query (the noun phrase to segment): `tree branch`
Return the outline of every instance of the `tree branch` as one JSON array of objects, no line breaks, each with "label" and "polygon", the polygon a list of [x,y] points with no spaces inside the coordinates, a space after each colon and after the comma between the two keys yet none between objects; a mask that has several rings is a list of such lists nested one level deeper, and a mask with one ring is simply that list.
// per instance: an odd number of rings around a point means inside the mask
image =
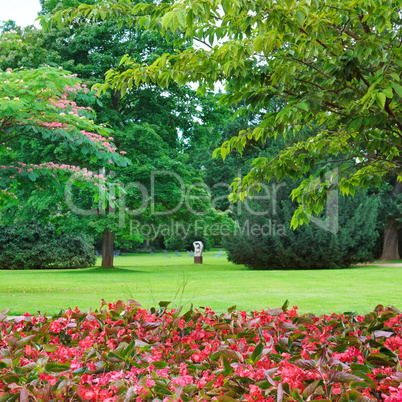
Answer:
[{"label": "tree branch", "polygon": [[364,23],[363,21],[364,15],[362,14],[361,13],[358,17],[360,21],[364,32],[368,34],[372,33],[371,32],[370,28],[365,21]]},{"label": "tree branch", "polygon": [[302,82],[308,84],[313,85],[319,88],[324,91],[329,92],[336,92],[333,90],[329,90],[321,86],[320,85],[310,81],[302,79],[296,78],[295,77],[295,81]]},{"label": "tree branch", "polygon": [[299,59],[294,58],[290,58],[290,59],[295,61],[303,65],[305,65],[311,68],[312,68],[327,78],[331,78],[331,76],[322,71],[320,68],[312,63],[309,63]]},{"label": "tree branch", "polygon": [[212,46],[208,44],[208,43],[201,39],[197,37],[193,37],[195,38],[193,39],[203,44],[209,48],[210,49],[212,49]]}]

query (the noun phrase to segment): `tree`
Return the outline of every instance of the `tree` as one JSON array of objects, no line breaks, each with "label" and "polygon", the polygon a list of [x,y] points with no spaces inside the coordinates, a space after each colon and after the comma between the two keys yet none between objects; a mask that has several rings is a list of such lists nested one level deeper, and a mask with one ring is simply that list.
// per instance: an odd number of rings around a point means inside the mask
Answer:
[{"label": "tree", "polygon": [[[93,105],[96,99],[93,93],[73,75],[62,68],[41,67],[28,70],[21,67],[17,69],[8,68],[0,77],[0,153],[2,160],[0,183],[0,202],[17,198],[18,188],[24,193],[32,194],[35,189],[31,185],[44,191],[55,188],[48,182],[57,177],[59,184],[64,183],[72,173],[80,177],[81,182],[89,182],[92,188],[104,188],[105,198],[111,201],[114,197],[108,192],[106,178],[101,174],[97,174],[88,168],[101,166],[126,165],[129,160],[114,151],[118,149],[112,142],[111,131],[93,121],[95,115],[93,109],[88,105]],[[1,36],[1,56],[12,54],[21,49],[22,43],[17,31],[8,31]],[[0,57],[2,64],[10,62],[10,58]]]},{"label": "tree", "polygon": [[[125,56],[119,69],[109,70],[103,89],[112,88],[123,93],[136,85],[153,82],[165,87],[174,82],[181,84],[197,82],[201,91],[219,81],[224,83],[226,92],[221,101],[228,103],[244,102],[245,108],[263,115],[260,124],[226,141],[215,155],[224,157],[233,150],[243,151],[250,141],[262,142],[281,135],[288,139],[288,145],[273,159],[257,158],[250,172],[241,180],[234,183],[232,199],[236,201],[257,190],[259,182],[287,177],[295,179],[309,175],[291,195],[300,203],[292,218],[293,229],[309,220],[311,215],[322,212],[332,188],[338,187],[344,195],[354,195],[357,188],[380,184],[386,174],[391,173],[397,177],[396,194],[401,179],[402,97],[401,75],[402,57],[401,47],[402,30],[399,1],[334,0],[329,3],[309,0],[259,0],[250,2],[246,0],[184,0],[172,3],[133,4],[129,1],[107,2],[59,11],[53,17],[43,16],[41,22],[46,27],[54,21],[60,24],[70,24],[80,18],[96,20],[116,20],[158,30],[169,38],[174,38],[179,45],[184,39],[203,43],[203,47],[196,46],[160,57],[151,64],[142,64]],[[397,242],[399,225],[392,219],[386,225],[383,258],[398,258]],[[318,127],[317,134],[301,141],[298,134],[306,127]],[[283,107],[267,113],[272,98],[283,100]],[[176,31],[182,32],[184,37],[174,36]],[[337,184],[336,175],[341,172],[341,179]],[[328,155],[335,156],[328,162]]]},{"label": "tree", "polygon": [[[39,63],[60,65],[77,74],[89,87],[103,81],[105,72],[112,68],[118,68],[121,54],[129,54],[131,58],[140,62],[152,63],[165,53],[174,51],[172,44],[166,42],[158,32],[148,31],[124,24],[120,26],[115,22],[86,23],[83,19],[71,26],[52,30],[46,33],[42,31],[27,31],[24,35],[24,47],[13,55],[14,63],[28,62],[30,53],[41,54],[33,49],[38,41],[42,42],[41,48],[47,50],[47,56],[37,58]],[[95,106],[98,122],[110,124],[114,130],[121,130],[129,123],[147,123],[157,128],[158,135],[173,149],[182,149],[184,140],[190,135],[197,112],[197,108],[201,101],[188,86],[171,85],[167,90],[154,85],[142,85],[134,88],[122,98],[120,91],[109,90],[99,98],[103,104]],[[84,0],[65,0],[61,2],[43,1],[43,12],[59,9],[64,9],[73,3],[78,6]],[[100,3],[96,0],[91,3]]]},{"label": "tree", "polygon": [[[92,172],[87,169],[69,164],[69,152],[79,151],[81,155],[102,161],[105,165],[126,164],[127,159],[115,152],[117,148],[109,141],[109,131],[93,122],[91,108],[78,105],[73,98],[88,97],[88,90],[82,86],[76,78],[58,69],[45,67],[34,70],[20,69],[16,71],[9,69],[5,72],[0,72],[0,155],[2,159],[0,183],[0,199],[7,197],[15,197],[14,191],[25,179],[34,182],[45,174],[47,179],[55,177],[55,173],[76,173],[84,181],[98,181]],[[19,145],[25,138],[32,139],[38,139],[46,144],[53,143],[61,146],[60,152],[64,157],[64,163],[55,163],[51,161],[43,161],[21,160],[21,154],[16,152]]]},{"label": "tree", "polygon": [[[183,153],[187,148],[196,127],[203,126],[195,118],[199,113],[201,101],[190,88],[173,86],[168,91],[153,85],[136,88],[120,100],[118,92],[110,91],[100,97],[94,107],[97,113],[96,122],[109,123],[114,130],[114,142],[121,152],[126,152],[133,165],[128,168],[114,169],[115,180],[108,179],[109,185],[118,182],[125,186],[134,181],[140,182],[150,195],[151,173],[156,170],[167,170],[180,176],[184,184],[183,189],[177,180],[172,180],[168,183],[157,183],[155,197],[158,204],[163,205],[165,209],[174,209],[183,197],[182,191],[186,192],[193,183],[202,182],[202,178],[198,172],[190,166],[188,156]],[[44,63],[67,68],[82,77],[87,87],[102,79],[103,73],[112,66],[118,66],[120,52],[128,52],[139,60],[143,59],[152,60],[172,49],[171,45],[165,43],[158,33],[146,32],[126,27],[119,27],[112,23],[76,25],[73,29],[53,30],[48,33],[30,29],[22,32],[22,41],[17,49],[3,55],[3,67],[16,67],[28,63],[32,68]],[[104,206],[97,217],[93,216],[78,220],[62,205],[63,195],[51,191],[53,201],[58,197],[58,202],[53,202],[53,207],[38,194],[28,199],[24,212],[14,210],[21,220],[23,214],[25,219],[37,214],[38,205],[43,204],[51,208],[42,209],[41,221],[59,221],[58,228],[64,231],[70,225],[97,238],[100,233],[108,240],[102,253],[102,266],[113,266],[113,239],[115,235],[136,241],[140,238],[131,236],[127,227],[120,227],[119,217],[122,213],[118,202],[111,208]],[[145,225],[167,225],[167,220],[162,217],[152,217],[150,206],[143,214],[134,218]],[[97,207],[91,203],[91,198],[86,194],[75,191],[74,202],[84,209],[92,210]],[[188,225],[194,220],[184,205],[168,218],[183,221]],[[136,204],[141,204],[141,194],[132,187],[125,196],[131,210],[136,210]],[[203,210],[207,210],[210,204],[206,202],[202,203]],[[205,193],[198,189],[198,195],[206,197]],[[210,218],[221,219],[212,212]],[[31,53],[36,55],[35,59],[30,58]],[[47,156],[40,153],[42,159]],[[113,214],[107,213],[112,208]],[[147,242],[149,238],[141,238]],[[0,64],[2,55],[0,51]]]},{"label": "tree", "polygon": [[375,195],[369,196],[363,191],[359,190],[353,199],[342,196],[339,199],[339,230],[334,234],[314,224],[300,226],[294,230],[289,230],[289,225],[298,203],[289,200],[290,191],[298,184],[287,180],[276,187],[275,200],[270,192],[270,200],[247,200],[247,206],[240,215],[234,217],[237,223],[237,227],[233,236],[225,237],[224,246],[228,253],[228,259],[235,263],[245,265],[252,269],[262,270],[273,269],[284,270],[307,269],[335,269],[348,267],[363,262],[372,261],[375,257],[374,252],[378,234],[376,228],[378,209],[378,199]]}]

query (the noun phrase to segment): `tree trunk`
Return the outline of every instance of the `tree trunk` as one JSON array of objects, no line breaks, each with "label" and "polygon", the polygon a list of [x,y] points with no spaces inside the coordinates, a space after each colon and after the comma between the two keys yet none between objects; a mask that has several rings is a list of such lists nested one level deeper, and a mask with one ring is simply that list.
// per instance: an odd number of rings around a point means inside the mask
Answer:
[{"label": "tree trunk", "polygon": [[[384,261],[391,260],[396,260],[400,259],[398,247],[399,243],[399,234],[400,224],[397,220],[390,218],[387,223],[384,229],[384,236],[383,251],[380,260]],[[397,181],[393,190],[392,195],[393,196],[400,194],[402,191],[402,182]]]},{"label": "tree trunk", "polygon": [[119,113],[120,113],[120,105],[121,91],[119,90],[112,90],[111,93],[111,97],[112,105],[113,109]]},{"label": "tree trunk", "polygon": [[[105,229],[103,233],[102,246],[102,267],[114,267],[113,263],[114,255],[114,244],[115,234],[109,230]],[[111,90],[111,97],[112,105],[113,109],[120,113],[120,104],[121,90]],[[115,213],[115,209],[108,204],[107,209],[108,213]],[[101,173],[105,174],[105,168],[103,168]]]},{"label": "tree trunk", "polygon": [[399,239],[398,233],[400,223],[394,220],[390,219],[387,224],[384,230],[384,235],[383,252],[380,260],[386,261],[389,260],[396,260],[400,259],[399,250],[398,251]]},{"label": "tree trunk", "polygon": [[102,267],[113,267],[113,260],[114,242],[115,234],[106,229],[105,229],[103,233],[102,246]]}]

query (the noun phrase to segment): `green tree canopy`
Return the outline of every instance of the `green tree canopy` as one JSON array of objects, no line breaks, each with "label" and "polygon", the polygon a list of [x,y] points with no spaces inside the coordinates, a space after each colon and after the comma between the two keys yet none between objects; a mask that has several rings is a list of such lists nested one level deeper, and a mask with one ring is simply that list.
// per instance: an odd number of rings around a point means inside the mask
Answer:
[{"label": "green tree canopy", "polygon": [[[102,90],[112,88],[124,93],[141,84],[155,83],[165,88],[174,83],[198,83],[200,93],[220,82],[225,86],[226,93],[221,98],[222,102],[244,105],[244,109],[262,115],[258,123],[226,141],[214,154],[224,158],[234,150],[242,152],[249,144],[283,136],[288,144],[273,158],[258,157],[247,175],[233,183],[232,200],[241,200],[258,189],[264,180],[307,177],[291,194],[300,203],[291,220],[294,228],[310,220],[312,214],[319,214],[323,209],[333,189],[338,186],[343,194],[354,194],[357,188],[378,185],[391,173],[398,179],[391,196],[396,197],[402,190],[401,175],[402,101],[401,69],[402,65],[402,27],[399,0],[353,0],[322,2],[315,0],[190,0],[135,4],[129,0],[105,1],[93,5],[84,5],[41,17],[45,28],[53,23],[69,25],[79,20],[114,20],[160,32],[179,46],[185,40],[192,40],[193,46],[167,53],[151,63],[141,63],[125,55],[118,69],[108,71]],[[394,216],[386,223],[383,259],[399,258],[397,247],[400,224],[398,217]],[[316,128],[312,137],[304,138],[301,134],[306,129]],[[272,111],[272,101],[281,106]]]},{"label": "green tree canopy", "polygon": [[[215,135],[213,128],[214,118],[210,116],[211,104],[216,103],[208,97],[204,108],[203,98],[199,97],[189,87],[173,85],[167,90],[154,85],[143,85],[135,88],[120,100],[120,91],[112,89],[101,95],[93,106],[96,111],[96,123],[106,123],[114,129],[114,145],[132,161],[132,166],[113,170],[114,179],[108,176],[109,185],[126,187],[134,182],[143,186],[148,195],[144,196],[135,186],[128,188],[125,197],[126,207],[135,211],[144,202],[149,204],[140,215],[125,215],[124,227],[120,219],[125,213],[120,201],[110,203],[114,213],[108,214],[107,205],[102,205],[103,213],[82,217],[71,212],[64,201],[64,189],[46,185],[46,192],[35,190],[19,194],[22,203],[24,198],[24,209],[13,207],[7,210],[7,220],[12,223],[14,219],[28,221],[34,218],[40,222],[53,222],[61,232],[82,232],[90,234],[96,241],[105,231],[116,234],[116,245],[130,247],[130,242],[147,240],[146,236],[134,236],[129,233],[131,219],[147,225],[168,225],[172,219],[191,225],[196,218],[187,208],[185,197],[192,185],[203,181],[202,174],[191,166],[191,161],[186,152],[196,143],[208,144]],[[5,68],[26,65],[36,68],[44,64],[63,67],[77,74],[88,87],[103,80],[104,72],[113,67],[118,67],[121,54],[128,52],[135,60],[152,62],[166,52],[174,51],[172,45],[163,40],[159,33],[141,30],[126,25],[121,27],[112,22],[88,24],[81,21],[73,27],[54,29],[47,33],[33,29],[25,30],[20,34],[12,33],[16,39],[22,39],[12,51],[0,51],[0,63]],[[210,221],[222,220],[226,215],[211,211],[208,195],[202,187],[192,188],[191,197],[198,195],[203,199],[188,201],[197,210],[207,214]],[[71,192],[75,206],[84,210],[96,211],[100,204],[88,191],[74,188]],[[152,192],[151,181],[153,171],[167,171],[176,176],[159,175],[154,187],[155,206],[147,201]],[[38,143],[29,142],[28,146],[20,147],[19,152],[25,154],[38,150]],[[158,211],[174,210],[171,215],[154,215],[152,208]],[[37,153],[39,159],[47,160],[49,155],[42,150]],[[56,3],[44,2],[47,11],[51,11]],[[152,233],[147,239],[151,241],[156,233]],[[94,162],[98,170],[103,164]],[[78,6],[80,0],[73,3]],[[117,190],[117,196],[123,195]],[[203,124],[208,119],[209,125]],[[181,203],[181,208],[174,209]],[[216,147],[220,142],[214,141]]]},{"label": "green tree canopy", "polygon": [[[315,174],[303,182],[293,193],[300,203],[303,197],[306,203],[296,211],[293,221],[294,226],[308,220],[308,214],[322,211],[328,193],[335,184],[331,179],[324,180],[306,196],[306,190],[320,173],[328,169],[326,161],[327,155],[337,155],[330,164],[346,174],[338,185],[344,194],[354,193],[355,188],[381,182],[383,176],[389,172],[400,175],[401,165],[400,157],[402,128],[401,103],[402,32],[399,1],[334,0],[330,3],[308,0],[251,1],[241,0],[186,0],[169,4],[134,4],[129,0],[113,2],[102,2],[94,6],[84,5],[58,12],[51,18],[44,16],[41,22],[46,26],[51,21],[66,25],[80,18],[117,20],[157,30],[171,37],[177,31],[183,32],[183,37],[175,36],[176,41],[193,40],[205,44],[162,56],[150,64],[139,63],[127,56],[122,59],[122,68],[108,71],[103,89],[112,88],[125,92],[140,84],[153,82],[165,87],[174,82],[181,84],[197,81],[201,90],[220,81],[224,83],[227,92],[222,100],[228,103],[244,102],[246,108],[262,114],[263,118],[257,127],[243,131],[223,144],[219,152],[224,157],[234,149],[242,152],[250,141],[264,141],[268,138],[283,134],[290,142],[275,159],[258,158],[248,175],[234,185],[233,199],[243,198],[255,182],[288,176],[298,178],[315,168]],[[305,140],[298,140],[298,133],[306,126],[315,126],[320,128],[316,135]],[[266,112],[274,98],[283,99],[283,106],[275,111]]]}]

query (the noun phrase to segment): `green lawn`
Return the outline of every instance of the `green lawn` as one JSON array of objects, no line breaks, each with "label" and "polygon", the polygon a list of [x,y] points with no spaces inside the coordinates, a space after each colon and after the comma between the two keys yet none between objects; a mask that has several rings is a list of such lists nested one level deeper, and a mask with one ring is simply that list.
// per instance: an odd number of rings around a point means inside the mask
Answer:
[{"label": "green lawn", "polygon": [[81,309],[98,308],[102,298],[109,302],[131,298],[138,300],[145,308],[155,305],[161,300],[170,300],[176,305],[208,306],[220,312],[235,304],[240,309],[247,310],[280,307],[287,298],[291,306],[296,304],[301,312],[325,313],[355,311],[360,313],[369,312],[379,303],[386,305],[391,304],[402,310],[402,268],[361,267],[341,270],[297,271],[251,271],[228,262],[225,257],[214,258],[216,251],[204,253],[204,265],[195,265],[184,252],[180,258],[171,253],[170,260],[161,254],[120,256],[115,259],[115,269],[103,269],[98,267],[74,270],[1,271],[0,290],[0,311],[6,308],[11,308],[10,314],[20,314],[27,311],[33,313],[40,311],[53,314],[63,308],[78,306]]},{"label": "green lawn", "polygon": [[402,263],[402,260],[398,259],[400,260],[389,260],[385,261],[379,260],[374,261],[374,263],[384,264],[385,263],[389,264],[390,263],[400,263],[398,264]]}]

